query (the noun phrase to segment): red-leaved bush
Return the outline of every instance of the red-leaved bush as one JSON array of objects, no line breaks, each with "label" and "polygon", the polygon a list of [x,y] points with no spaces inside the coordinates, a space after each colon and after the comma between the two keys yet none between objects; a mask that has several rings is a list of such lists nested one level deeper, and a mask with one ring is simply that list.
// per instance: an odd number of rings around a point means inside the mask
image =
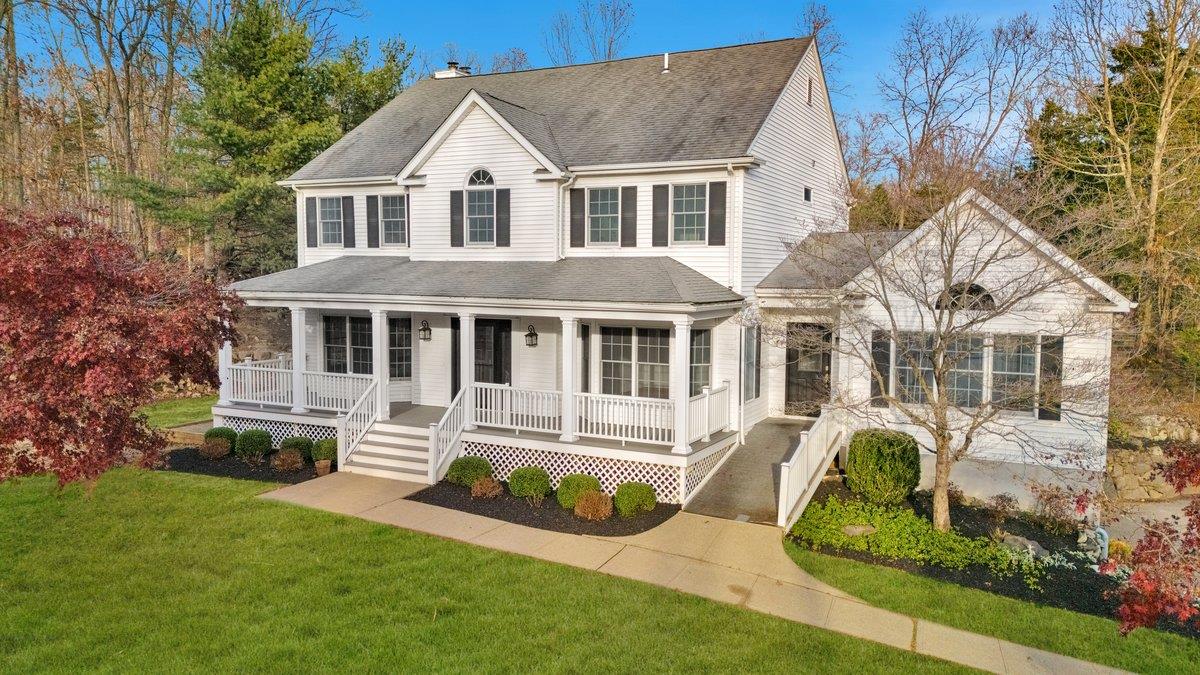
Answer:
[{"label": "red-leaved bush", "polygon": [[0,214],[0,479],[46,472],[55,474],[61,484],[95,478],[130,454],[149,464],[156,460],[165,440],[148,427],[137,409],[151,400],[154,382],[161,377],[216,383],[214,349],[231,335],[228,328],[237,299],[223,297],[214,283],[174,262],[139,260],[132,248],[109,230],[72,215],[43,216]]},{"label": "red-leaved bush", "polygon": [[[1200,498],[1196,498],[1185,508],[1185,520],[1181,523],[1176,520],[1160,520],[1146,523],[1144,536],[1137,542],[1132,554],[1132,574],[1120,591],[1121,604],[1117,612],[1123,634],[1139,627],[1153,627],[1161,619],[1169,617],[1183,623],[1196,620],[1199,613],[1196,604],[1200,599]],[[1178,490],[1194,485],[1200,485],[1200,446],[1174,442],[1165,449],[1166,461],[1161,470],[1165,480]]]}]

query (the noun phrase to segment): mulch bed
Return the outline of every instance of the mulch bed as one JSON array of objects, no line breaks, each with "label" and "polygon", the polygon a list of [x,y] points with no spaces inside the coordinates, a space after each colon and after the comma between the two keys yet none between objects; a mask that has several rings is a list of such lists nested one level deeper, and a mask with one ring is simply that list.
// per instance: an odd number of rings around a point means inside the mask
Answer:
[{"label": "mulch bed", "polygon": [[250,464],[231,454],[219,460],[210,460],[200,455],[196,447],[183,447],[171,451],[165,458],[164,465],[159,469],[220,477],[292,484],[297,484],[316,477],[315,467],[307,463],[302,469],[292,472],[278,472],[271,467],[269,457],[260,464]]},{"label": "mulch bed", "polygon": [[506,491],[500,496],[489,499],[472,499],[469,488],[444,481],[406,497],[414,501],[458,510],[478,515],[536,528],[573,534],[604,536],[623,536],[636,534],[656,527],[679,511],[679,506],[661,503],[652,511],[627,519],[615,514],[606,521],[589,521],[576,517],[573,512],[559,506],[553,495],[548,496],[540,506],[534,506],[525,499],[512,496]]}]

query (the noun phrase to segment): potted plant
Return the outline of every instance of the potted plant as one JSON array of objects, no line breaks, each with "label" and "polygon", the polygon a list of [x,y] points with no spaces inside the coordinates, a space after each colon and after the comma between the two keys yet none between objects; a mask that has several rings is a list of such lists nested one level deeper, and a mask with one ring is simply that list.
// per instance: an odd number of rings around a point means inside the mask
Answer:
[{"label": "potted plant", "polygon": [[332,461],[337,457],[337,443],[336,439],[325,439],[315,443],[312,450],[312,455],[316,469],[317,476],[324,476],[330,473]]}]

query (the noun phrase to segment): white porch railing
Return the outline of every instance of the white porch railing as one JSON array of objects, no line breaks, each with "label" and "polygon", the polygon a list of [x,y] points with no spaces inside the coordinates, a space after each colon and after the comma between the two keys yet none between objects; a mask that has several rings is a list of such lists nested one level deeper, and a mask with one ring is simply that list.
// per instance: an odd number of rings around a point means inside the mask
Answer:
[{"label": "white porch railing", "polygon": [[820,415],[812,427],[803,433],[791,457],[781,465],[777,525],[788,529],[799,517],[814,493],[822,477],[850,430],[843,421],[843,415],[838,411],[826,409]]},{"label": "white porch railing", "polygon": [[505,385],[473,383],[475,405],[473,421],[478,425],[541,432],[560,432],[562,428],[562,393],[557,391],[521,389]]},{"label": "white porch railing", "polygon": [[292,371],[288,368],[282,368],[262,364],[271,362],[248,362],[230,365],[225,373],[228,383],[231,400],[239,402],[272,405],[291,405],[292,393]]},{"label": "white porch railing", "polygon": [[350,407],[348,412],[344,415],[339,415],[337,420],[338,442],[338,463],[339,469],[358,447],[362,440],[378,418],[378,397],[376,393],[377,383],[371,380],[361,395]]},{"label": "white porch railing", "polygon": [[447,465],[458,453],[459,444],[466,422],[465,389],[459,391],[439,422],[431,424],[429,429],[430,449],[428,461],[429,483],[434,485],[444,475]]},{"label": "white porch railing", "polygon": [[674,405],[670,399],[664,399],[622,396],[588,393],[576,394],[579,419],[576,432],[581,435],[624,441],[670,444],[674,442]]},{"label": "white porch railing", "polygon": [[719,432],[728,428],[730,422],[729,401],[729,383],[725,382],[715,390],[705,387],[701,393],[690,398],[688,404],[688,443],[700,440],[708,440],[713,433]]},{"label": "white porch railing", "polygon": [[343,411],[349,410],[375,380],[371,375],[320,372],[306,371],[304,375],[306,396],[305,407],[316,409],[323,409]]}]

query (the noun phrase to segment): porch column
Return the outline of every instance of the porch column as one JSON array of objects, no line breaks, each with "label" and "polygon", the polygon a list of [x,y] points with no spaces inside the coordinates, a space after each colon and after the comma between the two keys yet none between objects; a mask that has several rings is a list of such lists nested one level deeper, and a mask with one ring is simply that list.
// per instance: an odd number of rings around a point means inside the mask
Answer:
[{"label": "porch column", "polygon": [[306,310],[302,307],[290,307],[292,338],[292,403],[291,412],[303,414],[309,411],[305,406],[306,400],[305,373],[306,365],[306,337],[305,324]]},{"label": "porch column", "polygon": [[218,354],[219,394],[217,405],[229,405],[231,402],[231,390],[232,388],[230,366],[231,368],[233,360],[232,353],[232,345],[230,341],[225,341],[219,349]]},{"label": "porch column", "polygon": [[371,313],[372,321],[372,370],[376,384],[377,406],[377,421],[385,421],[390,418],[390,398],[388,389],[389,377],[388,367],[389,363],[389,340],[387,316],[386,310],[372,309]]},{"label": "porch column", "polygon": [[475,400],[473,391],[474,373],[474,349],[475,345],[474,328],[474,315],[468,312],[461,312],[459,316],[460,322],[460,347],[459,351],[460,359],[460,383],[462,394],[464,398],[464,430],[473,430],[477,427],[474,423],[475,415]]},{"label": "porch column", "polygon": [[674,412],[674,440],[673,453],[686,454],[691,452],[688,436],[688,401],[690,397],[689,376],[691,317],[674,321],[674,344],[669,354],[670,364],[670,396],[673,402]]},{"label": "porch column", "polygon": [[576,356],[578,340],[577,331],[578,321],[573,317],[563,317],[561,338],[562,380],[561,432],[560,440],[564,442],[575,442],[578,438],[575,432],[577,415],[576,410],[576,374],[579,368],[578,360]]}]

